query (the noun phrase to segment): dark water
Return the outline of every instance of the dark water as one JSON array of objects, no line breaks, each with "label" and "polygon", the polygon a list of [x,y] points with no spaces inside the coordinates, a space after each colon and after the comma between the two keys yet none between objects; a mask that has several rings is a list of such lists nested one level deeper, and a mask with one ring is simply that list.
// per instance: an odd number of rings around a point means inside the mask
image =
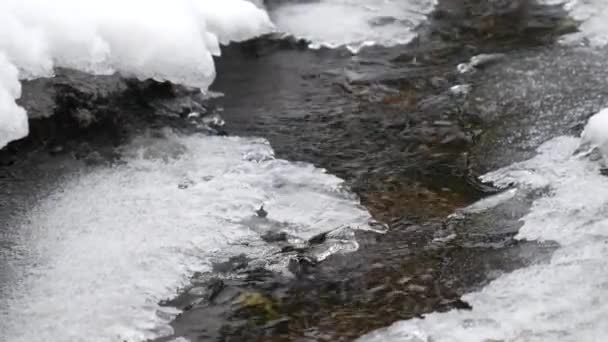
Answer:
[{"label": "dark water", "polygon": [[[263,39],[227,48],[218,63],[218,78],[212,89],[226,94],[220,99],[204,101],[165,84],[134,85],[124,80],[105,79],[121,95],[91,94],[90,89],[65,90],[66,84],[40,85],[63,93],[61,108],[78,111],[85,107],[104,119],[85,130],[69,117],[58,116],[34,125],[33,138],[1,152],[3,193],[0,214],[7,215],[21,203],[44,194],[60,176],[66,176],[86,163],[114,163],[113,149],[144,130],[168,126],[187,132],[191,128],[181,123],[180,110],[194,106],[201,111],[218,111],[227,123],[218,133],[268,138],[279,158],[310,162],[346,180],[372,214],[391,228],[386,234],[359,233],[360,250],[347,255],[334,255],[320,264],[307,259],[305,250],[289,265],[294,277],[287,277],[264,270],[249,268],[247,257],[234,258],[216,266],[217,273],[239,273],[239,279],[193,279],[193,286],[204,291],[185,291],[166,303],[185,310],[173,323],[176,336],[184,336],[193,341],[347,341],[393,322],[430,312],[469,307],[459,296],[480,287],[501,274],[549,257],[556,245],[513,240],[523,217],[536,194],[503,204],[481,214],[450,216],[454,211],[499,190],[476,179],[478,174],[529,157],[537,146],[550,137],[576,131],[590,114],[608,104],[608,94],[600,90],[607,76],[597,72],[604,59],[588,50],[555,46],[555,38],[576,26],[559,8],[527,5],[522,1],[512,1],[513,6],[500,10],[489,7],[485,1],[441,1],[428,23],[419,29],[420,37],[408,46],[366,49],[356,57],[343,50],[310,51],[293,42]],[[505,53],[504,57],[470,75],[457,73],[457,65],[480,53]],[[449,87],[460,84],[473,85],[469,95],[452,94]],[[72,131],[75,124],[80,127],[75,135],[60,138],[61,132]],[[72,74],[65,83],[86,83]],[[152,109],[158,114],[152,118],[144,114]]]},{"label": "dark water", "polygon": [[[506,12],[495,12],[481,1],[443,1],[428,24],[420,29],[421,37],[407,47],[369,49],[354,57],[345,51],[324,50],[310,51],[274,42],[259,41],[244,51],[241,47],[228,49],[218,64],[219,77],[213,88],[226,94],[219,102],[230,134],[265,136],[282,159],[309,161],[346,180],[376,218],[391,226],[386,235],[359,234],[360,250],[349,255],[336,255],[317,265],[304,260],[292,266],[296,279],[287,279],[259,270],[242,270],[243,280],[221,281],[220,293],[194,305],[197,296],[184,295],[170,304],[188,308],[173,324],[177,335],[196,340],[346,341],[401,319],[416,317],[427,312],[469,307],[458,297],[482,286],[502,273],[548,258],[556,245],[514,241],[514,236],[535,195],[496,207],[485,214],[446,218],[455,210],[498,190],[475,179],[477,174],[525,158],[545,139],[572,129],[606,101],[596,96],[588,108],[580,109],[580,98],[556,104],[581,113],[570,120],[545,119],[554,123],[551,128],[536,119],[549,110],[529,101],[541,94],[534,93],[530,83],[504,71],[508,68],[539,70],[551,77],[561,77],[551,69],[576,56],[577,52],[553,46],[554,37],[573,29],[573,24],[558,8],[530,6],[523,11],[516,5]],[[456,65],[479,53],[507,53],[500,61],[468,76],[457,73]],[[236,305],[230,300],[239,293],[254,293],[264,299],[264,304]],[[472,93],[466,96],[453,95],[448,88],[458,84],[473,84]],[[543,97],[559,92],[558,87],[539,87]],[[565,55],[554,65],[545,65],[555,53]],[[545,127],[545,133],[538,135],[538,127]],[[580,89],[580,94],[589,94],[588,89]]]}]

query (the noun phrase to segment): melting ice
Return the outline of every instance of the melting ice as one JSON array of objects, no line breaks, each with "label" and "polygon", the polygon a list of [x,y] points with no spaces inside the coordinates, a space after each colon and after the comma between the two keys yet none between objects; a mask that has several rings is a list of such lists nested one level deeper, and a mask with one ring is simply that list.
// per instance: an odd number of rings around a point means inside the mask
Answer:
[{"label": "melting ice", "polygon": [[[343,189],[341,180],[305,163],[292,163],[274,158],[272,150],[266,140],[199,136],[182,137],[169,134],[167,139],[141,137],[123,151],[126,164],[85,170],[71,178],[13,222],[8,223],[9,234],[2,235],[7,248],[0,249],[0,262],[12,271],[0,280],[0,341],[15,342],[48,341],[141,341],[171,332],[167,322],[177,312],[159,307],[158,301],[174,296],[194,272],[208,272],[213,261],[225,261],[228,257],[244,253],[271,268],[280,268],[285,260],[276,256],[279,248],[263,242],[261,235],[278,227],[289,235],[304,239],[335,229],[369,229],[370,214],[358,204],[357,198]],[[269,216],[260,223],[255,213],[263,203]],[[342,245],[349,250],[357,245],[353,240]],[[332,245],[332,250],[318,253],[335,253],[340,245]],[[349,234],[341,234],[341,239],[349,239]]]},{"label": "melting ice", "polygon": [[608,17],[608,2],[601,0],[540,0],[539,2],[543,4],[554,5],[563,5],[573,19],[582,23],[578,26],[579,32],[564,37],[563,42],[570,43],[578,43],[585,41],[589,43],[593,46],[603,46],[608,44],[608,24],[606,20]]},{"label": "melting ice", "polygon": [[354,52],[365,46],[374,44],[390,46],[407,43],[416,36],[413,30],[419,23],[423,21],[434,6],[436,0],[322,0],[320,1],[305,1],[284,3],[271,10],[271,17],[279,29],[300,38],[311,41],[311,48],[325,46],[329,47],[346,46]]}]

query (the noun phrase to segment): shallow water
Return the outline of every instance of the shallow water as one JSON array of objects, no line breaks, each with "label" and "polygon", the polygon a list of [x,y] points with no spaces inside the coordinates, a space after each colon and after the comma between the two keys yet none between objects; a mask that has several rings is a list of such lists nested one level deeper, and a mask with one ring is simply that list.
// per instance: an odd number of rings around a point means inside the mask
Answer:
[{"label": "shallow water", "polygon": [[397,323],[386,330],[372,333],[359,341],[480,341],[495,340],[518,341],[602,341],[608,332],[604,319],[608,311],[608,307],[603,299],[606,295],[606,270],[605,262],[607,241],[605,236],[608,181],[601,173],[598,163],[572,155],[579,144],[579,138],[566,136],[553,139],[541,146],[536,157],[493,172],[483,177],[499,184],[515,184],[518,192],[530,192],[543,189],[544,195],[534,201],[529,213],[522,218],[523,224],[515,238],[532,241],[556,241],[560,246],[548,262],[521,269],[500,277],[479,291],[468,294],[462,298],[472,306],[472,311],[452,311],[447,313],[426,315],[423,319]]},{"label": "shallow water", "polygon": [[[486,338],[514,340],[590,339],[603,334],[602,275],[602,181],[593,162],[569,158],[577,138],[564,137],[549,141],[536,159],[536,148],[547,140],[576,132],[589,114],[607,104],[605,65],[602,51],[572,47],[529,47],[535,36],[524,30],[523,37],[488,38],[487,27],[471,33],[470,22],[448,12],[434,18],[427,38],[406,47],[364,49],[355,57],[347,50],[301,50],[290,43],[264,40],[226,50],[218,65],[219,77],[214,89],[226,94],[213,102],[227,123],[221,132],[254,138],[221,137],[158,131],[158,122],[137,122],[128,138],[139,137],[116,150],[119,156],[110,164],[85,165],[66,154],[46,153],[52,144],[32,153],[32,161],[43,161],[38,168],[26,162],[7,167],[0,212],[11,219],[1,222],[0,289],[1,340],[14,341],[143,340],[161,335],[186,336],[192,341],[273,339],[350,340],[390,323],[434,311],[471,308],[411,320],[367,336],[379,340],[400,340],[412,336],[467,340]],[[428,3],[415,3],[410,25],[395,15],[401,26],[397,37],[394,19],[386,18],[367,28],[384,11],[393,12],[396,2],[382,2],[387,8],[362,8],[359,2],[327,1],[299,4],[280,2],[270,9],[276,21],[283,14],[292,24],[302,24],[290,11],[304,5],[313,14],[321,10],[356,10],[353,24],[334,41],[333,30],[314,31],[313,42],[340,45],[387,37],[392,41],[412,39],[412,28]],[[485,195],[469,172],[502,169],[487,179],[518,187],[459,210]],[[455,67],[476,52],[508,52],[503,60],[461,76]],[[391,225],[387,234],[354,232],[344,226],[366,230],[372,214]],[[470,83],[470,94],[453,95],[451,86]],[[189,124],[177,116],[160,124],[179,127]],[[463,36],[445,31],[445,22],[463,30]],[[292,33],[305,37],[311,27],[295,26]],[[269,214],[266,219],[255,216],[262,203]],[[461,50],[449,44],[464,41],[469,45]],[[516,317],[534,319],[534,329]],[[581,287],[563,285],[585,278]],[[573,316],[584,304],[589,314]],[[446,34],[448,43],[432,38]],[[364,209],[349,188],[362,198]],[[599,222],[586,222],[586,217],[597,217]],[[447,337],[442,328],[456,332]]]}]

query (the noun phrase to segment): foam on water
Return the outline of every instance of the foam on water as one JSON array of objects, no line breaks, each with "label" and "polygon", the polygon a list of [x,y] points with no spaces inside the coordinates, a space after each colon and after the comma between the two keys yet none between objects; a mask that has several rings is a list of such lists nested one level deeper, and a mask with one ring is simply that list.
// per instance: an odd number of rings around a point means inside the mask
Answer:
[{"label": "foam on water", "polygon": [[436,0],[322,0],[316,1],[288,2],[271,11],[271,17],[279,29],[300,38],[311,41],[311,47],[316,48],[323,46],[329,47],[346,46],[354,52],[358,51],[362,47],[376,44],[389,46],[407,43],[416,36],[413,30],[424,19],[434,6]]},{"label": "foam on water", "polygon": [[109,74],[118,72],[126,76],[172,82],[205,89],[214,80],[215,72],[212,56],[220,53],[219,43],[247,39],[274,30],[266,12],[245,0],[90,0],[86,1],[70,0],[1,0],[0,5],[0,149],[9,141],[26,136],[25,112],[14,103],[20,95],[17,79],[27,79],[53,75],[53,67],[65,67],[95,74]]},{"label": "foam on water", "polygon": [[463,299],[474,308],[470,311],[460,310],[430,314],[421,319],[399,322],[390,327],[364,336],[361,341],[437,342],[468,341],[605,341],[608,331],[608,263],[608,177],[601,175],[599,163],[573,154],[579,145],[580,139],[572,137],[558,137],[541,146],[537,157],[488,174],[484,179],[505,185],[513,183],[517,185],[517,191],[546,190],[546,195],[536,200],[529,213],[522,219],[524,223],[516,238],[528,240],[545,241],[549,240],[558,242],[561,246],[547,264],[537,264],[500,277],[478,292],[465,295]]},{"label": "foam on water", "polygon": [[[274,158],[272,150],[266,140],[199,136],[182,137],[170,135],[167,139],[141,138],[124,150],[126,164],[84,170],[76,175],[34,206],[18,220],[9,224],[9,231],[2,234],[6,247],[0,252],[0,262],[12,271],[0,280],[0,341],[15,342],[48,341],[141,341],[171,332],[167,323],[178,311],[159,307],[158,302],[174,295],[193,273],[210,271],[212,261],[224,261],[231,256],[244,253],[269,267],[279,267],[283,261],[278,249],[262,241],[259,235],[277,227],[291,235],[306,239],[319,233],[342,227],[340,236],[346,236],[344,227],[367,229],[370,216],[358,203],[357,198],[342,188],[342,181],[309,164],[288,162]],[[255,213],[262,203],[269,213],[267,219],[256,218]],[[326,253],[337,251],[334,246]]]}]

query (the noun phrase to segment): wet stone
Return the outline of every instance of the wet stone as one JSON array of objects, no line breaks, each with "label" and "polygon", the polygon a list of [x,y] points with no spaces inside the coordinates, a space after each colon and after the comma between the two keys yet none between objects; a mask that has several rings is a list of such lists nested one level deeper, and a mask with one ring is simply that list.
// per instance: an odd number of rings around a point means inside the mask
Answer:
[{"label": "wet stone", "polygon": [[424,286],[415,284],[411,284],[407,286],[407,290],[411,292],[419,293],[423,293],[427,291],[427,288]]},{"label": "wet stone", "polygon": [[250,258],[243,254],[236,256],[232,257],[227,261],[214,263],[213,266],[214,271],[218,273],[228,273],[238,271],[246,268],[251,260]]}]

